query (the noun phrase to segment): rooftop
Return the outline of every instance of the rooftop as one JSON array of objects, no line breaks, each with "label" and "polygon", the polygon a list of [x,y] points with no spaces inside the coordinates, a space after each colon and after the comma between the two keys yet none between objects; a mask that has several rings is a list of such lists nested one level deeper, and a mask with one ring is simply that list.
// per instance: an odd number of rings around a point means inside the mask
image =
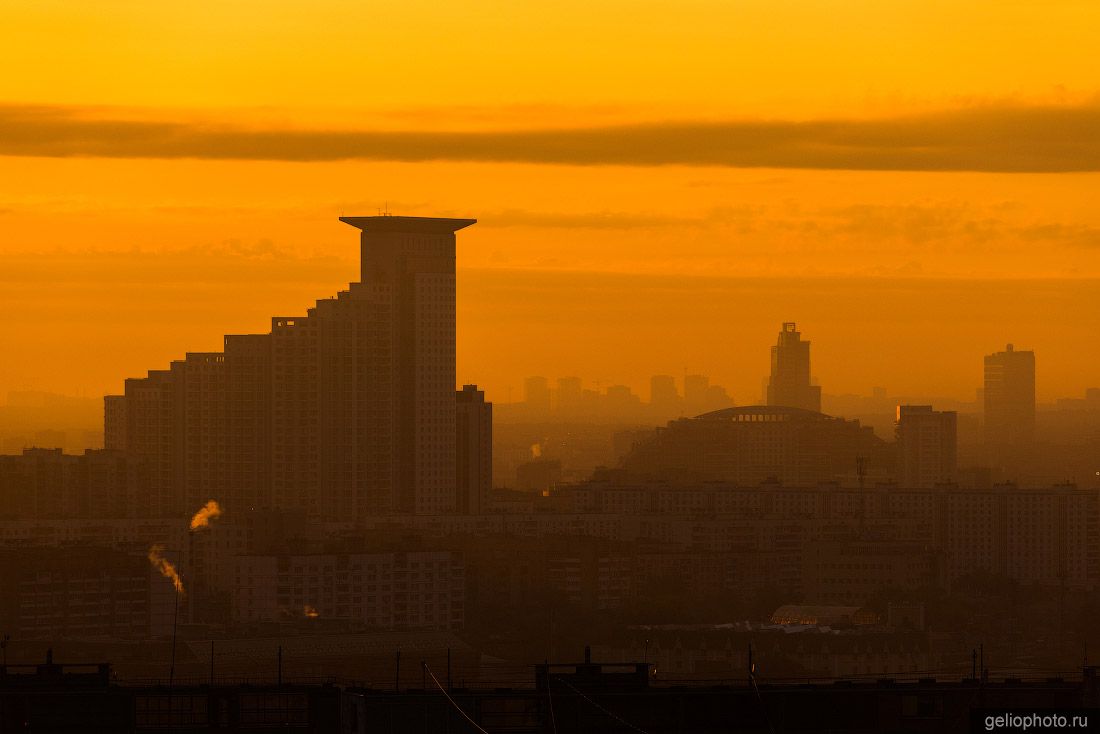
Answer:
[{"label": "rooftop", "polygon": [[719,421],[735,421],[760,422],[798,419],[799,420],[834,420],[831,416],[816,411],[794,407],[757,405],[726,408],[706,413],[696,416],[696,420]]},{"label": "rooftop", "polygon": [[440,218],[382,215],[378,216],[340,217],[340,221],[364,231],[379,232],[444,233],[453,232],[476,223],[475,219]]}]

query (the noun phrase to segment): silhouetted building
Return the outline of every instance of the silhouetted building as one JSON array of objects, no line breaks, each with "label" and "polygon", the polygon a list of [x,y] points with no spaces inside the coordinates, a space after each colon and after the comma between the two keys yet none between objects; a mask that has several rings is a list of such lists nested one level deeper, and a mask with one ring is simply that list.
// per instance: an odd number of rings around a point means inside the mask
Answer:
[{"label": "silhouetted building", "polygon": [[28,448],[19,455],[0,455],[0,519],[9,518],[71,518],[83,516],[87,509],[87,488],[81,481],[79,457],[64,454],[61,449]]},{"label": "silhouetted building", "polygon": [[541,376],[534,376],[525,378],[524,385],[524,402],[531,413],[543,416],[548,415],[551,409],[551,393],[548,379]]},{"label": "silhouetted building", "polygon": [[321,300],[302,317],[274,317],[270,334],[225,337],[224,353],[195,353],[141,379],[126,380],[125,395],[107,397],[105,431],[109,445],[146,460],[150,468],[147,502],[153,515],[183,515],[214,496],[228,509],[272,507],[297,510],[312,518],[349,519],[374,512],[437,513],[456,510],[455,295],[455,233],[476,220],[381,216],[340,218],[361,231],[361,280],[333,298]]},{"label": "silhouetted building", "polygon": [[557,410],[560,415],[567,416],[575,416],[581,411],[584,398],[581,378],[577,377],[562,377],[557,379]]},{"label": "silhouetted building", "polygon": [[127,425],[126,414],[126,396],[110,395],[104,397],[104,423],[105,429],[109,428],[111,432],[104,434],[104,448],[110,450],[125,450],[127,445],[126,429]]},{"label": "silhouetted building", "polygon": [[[936,660],[925,634],[898,630],[767,629],[741,623],[734,625],[669,625],[632,627],[625,638],[586,650],[584,663],[526,665],[521,678],[481,680],[480,685],[462,685],[463,675],[456,654],[454,683],[443,696],[434,686],[447,662],[418,647],[416,660],[431,659],[432,679],[423,665],[402,665],[398,678],[389,667],[355,667],[369,682],[361,687],[330,682],[318,684],[278,681],[266,668],[242,684],[192,682],[167,688],[144,681],[115,681],[110,664],[68,665],[8,665],[0,667],[0,723],[8,730],[69,732],[230,731],[388,732],[392,734],[473,730],[496,732],[590,732],[651,731],[753,733],[764,731],[962,733],[990,727],[994,716],[1025,721],[1061,718],[1084,729],[1100,698],[1096,667],[1062,677],[1048,677],[1041,671],[1020,678],[982,673],[982,678],[927,678]],[[326,672],[331,638],[314,636],[285,640],[286,651]],[[355,637],[350,652],[365,663],[380,658],[375,651],[396,641],[388,636]],[[269,661],[271,640],[228,643],[234,658]],[[415,636],[447,644],[441,634]],[[751,660],[761,681],[748,675]]]},{"label": "silhouetted building", "polygon": [[669,417],[676,415],[681,407],[681,399],[676,387],[674,378],[669,375],[656,375],[651,377],[650,384],[650,405],[651,411],[658,415]]},{"label": "silhouetted building", "polygon": [[776,609],[770,617],[770,622],[775,625],[788,626],[814,626],[847,627],[875,625],[881,621],[877,613],[860,605],[847,606],[814,604],[786,604]]},{"label": "silhouetted building", "polygon": [[802,593],[804,597],[818,603],[866,605],[891,595],[908,594],[943,587],[940,555],[927,546],[915,543],[889,540],[848,539],[842,540],[824,540],[807,543],[803,550]]},{"label": "silhouetted building", "polygon": [[696,415],[707,411],[707,402],[709,386],[709,378],[704,375],[693,374],[684,376],[684,407],[687,415]]},{"label": "silhouetted building", "polygon": [[858,458],[864,457],[874,475],[891,476],[893,460],[889,446],[857,421],[851,421],[793,407],[747,406],[716,411],[694,418],[677,419],[652,434],[648,441],[639,441],[620,464],[630,475],[666,478],[673,481],[720,480],[749,485],[771,480],[790,485],[810,485],[837,480],[855,473]]},{"label": "silhouetted building", "polygon": [[457,394],[457,452],[456,456],[457,476],[457,493],[456,508],[458,512],[466,514],[480,514],[492,488],[492,403],[486,402],[483,391],[477,389],[477,385],[465,385]]},{"label": "silhouetted building", "polygon": [[634,394],[628,386],[620,385],[612,385],[607,388],[605,398],[607,411],[613,415],[631,415],[637,413],[641,404],[640,398]]},{"label": "silhouetted building", "polygon": [[236,583],[233,589],[233,619],[240,622],[271,621],[313,618],[351,620],[371,628],[389,630],[422,629],[445,630],[462,628],[464,621],[464,566],[460,556],[445,551],[384,553],[275,555],[241,555],[236,560]]},{"label": "silhouetted building", "polygon": [[539,458],[517,466],[517,473],[516,484],[517,488],[524,491],[543,492],[552,488],[562,480],[562,466],[560,460]]},{"label": "silhouetted building", "polygon": [[984,360],[984,413],[986,440],[996,456],[1003,458],[1015,451],[1028,448],[1034,443],[1036,416],[1035,380],[1035,357],[1033,351],[1015,351],[1013,344],[1008,344],[1005,351],[986,356]]},{"label": "silhouetted building", "polygon": [[897,410],[896,434],[898,454],[898,475],[902,486],[909,488],[924,488],[955,481],[957,465],[957,414],[953,411],[934,411],[929,405],[898,405]]},{"label": "silhouetted building", "polygon": [[153,610],[171,606],[171,591],[150,565],[144,553],[127,553],[109,548],[85,547],[63,549],[27,548],[0,551],[0,629],[21,639],[56,640],[62,639],[115,638],[145,639],[158,632]]},{"label": "silhouetted building", "polygon": [[791,407],[820,412],[821,408],[821,387],[811,385],[810,360],[810,342],[802,340],[794,322],[785,322],[779,335],[778,342],[771,350],[771,372],[767,390],[767,402],[769,406]]},{"label": "silhouetted building", "polygon": [[[547,526],[526,531],[538,534],[573,522],[590,532],[625,541],[645,539],[717,551],[740,549],[747,552],[738,571],[743,586],[766,582],[790,590],[800,588],[805,570],[800,561],[810,542],[876,538],[933,550],[943,560],[936,575],[946,586],[975,573],[993,574],[1026,584],[1081,589],[1100,588],[1100,490],[1061,485],[1030,489],[1002,485],[979,490],[947,485],[918,490],[885,483],[861,488],[825,484],[812,487],[790,487],[771,482],[749,486],[728,482],[663,482],[602,480],[561,487],[555,492],[562,508],[577,515],[541,515]],[[847,568],[823,576],[826,583],[842,583],[858,569]],[[905,583],[922,583],[927,576],[913,572]],[[854,565],[862,561],[850,560],[836,563]],[[887,563],[870,558],[865,563]]]},{"label": "silhouetted building", "polygon": [[[748,671],[752,664],[760,677],[833,678],[843,676],[887,675],[918,676],[936,661],[929,636],[918,631],[892,629],[868,622],[876,617],[872,611],[853,607],[785,605],[776,611],[769,626],[746,623],[641,625],[629,628],[620,642],[594,647],[594,653],[615,659],[645,656],[657,673],[657,681],[684,685],[691,679],[729,678],[732,671]],[[888,731],[897,730],[914,731],[909,728],[877,728],[866,721],[845,726],[821,725],[824,731]],[[769,731],[768,725],[727,724],[717,729],[732,732]],[[812,731],[812,725],[799,726],[799,731]],[[823,710],[817,716],[829,717]]]}]

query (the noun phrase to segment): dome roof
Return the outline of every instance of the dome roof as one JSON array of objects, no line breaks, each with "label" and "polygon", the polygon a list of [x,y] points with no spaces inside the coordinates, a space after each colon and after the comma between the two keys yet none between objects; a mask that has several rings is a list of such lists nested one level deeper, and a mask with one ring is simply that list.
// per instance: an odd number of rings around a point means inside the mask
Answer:
[{"label": "dome roof", "polygon": [[810,421],[817,420],[835,420],[831,416],[815,411],[793,407],[754,405],[728,408],[710,412],[698,416],[693,420],[742,422],[757,422],[796,420]]}]

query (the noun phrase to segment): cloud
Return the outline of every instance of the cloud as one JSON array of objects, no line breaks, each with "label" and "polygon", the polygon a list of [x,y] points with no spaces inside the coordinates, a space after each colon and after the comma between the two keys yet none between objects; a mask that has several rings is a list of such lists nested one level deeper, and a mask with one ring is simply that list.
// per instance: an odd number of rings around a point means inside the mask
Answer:
[{"label": "cloud", "polygon": [[567,129],[471,131],[315,130],[285,127],[249,128],[215,123],[122,119],[101,108],[0,105],[0,155],[52,157],[178,158],[293,161],[383,160],[413,162],[435,160],[556,164],[652,166],[671,165],[863,170],[1030,172],[1100,171],[1100,106],[986,106],[886,119],[865,120],[656,122]]},{"label": "cloud", "polygon": [[617,230],[649,229],[660,227],[703,226],[707,221],[701,218],[665,216],[647,213],[612,212],[608,211],[569,213],[542,212],[512,209],[484,215],[482,225],[496,228],[529,227],[544,229],[576,229]]},{"label": "cloud", "polygon": [[1082,224],[1040,223],[1021,228],[1020,233],[1021,238],[1027,241],[1045,244],[1052,242],[1059,242],[1082,248],[1100,248],[1100,227]]},{"label": "cloud", "polygon": [[192,287],[203,285],[214,287],[260,282],[280,285],[345,284],[358,273],[358,267],[354,260],[329,256],[296,254],[293,249],[264,240],[248,243],[232,239],[219,243],[182,249],[154,251],[135,250],[34,252],[30,251],[4,253],[4,267],[0,269],[0,283],[5,291],[36,289],[43,283],[93,285],[101,289],[120,287],[145,287],[152,284]]}]

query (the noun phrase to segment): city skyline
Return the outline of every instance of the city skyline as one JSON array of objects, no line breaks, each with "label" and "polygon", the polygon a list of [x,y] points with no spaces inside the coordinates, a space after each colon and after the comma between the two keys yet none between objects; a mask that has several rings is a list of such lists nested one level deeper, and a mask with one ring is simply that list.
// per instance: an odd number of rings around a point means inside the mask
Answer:
[{"label": "city skyline", "polygon": [[1100,710],[1100,433],[1100,85],[1095,62],[1100,5],[1089,2],[720,0],[463,0],[310,0],[79,3],[39,0],[0,7],[0,240],[0,730],[97,731],[567,732],[964,731]]},{"label": "city skyline", "polygon": [[[635,360],[608,363],[602,351],[589,344],[589,340],[609,337],[577,321],[562,321],[553,324],[553,333],[565,341],[563,350],[578,354],[571,369],[541,370],[529,362],[527,368],[502,374],[500,363],[484,364],[488,377],[480,381],[472,368],[470,355],[480,352],[473,343],[493,329],[492,318],[504,322],[496,331],[511,330],[536,352],[548,346],[545,340],[526,341],[531,331],[513,322],[517,314],[479,304],[474,309],[460,298],[458,308],[458,387],[476,380],[496,403],[519,400],[524,377],[544,372],[562,375],[583,375],[589,383],[625,384],[638,394],[646,394],[652,374],[707,374],[745,404],[765,399],[762,386],[769,371],[766,354],[751,345],[726,339],[716,345],[705,340],[714,338],[706,333],[670,332],[670,338],[681,340],[692,358],[662,362],[646,354]],[[962,402],[979,401],[984,380],[980,360],[999,343],[991,336],[988,345],[972,342],[960,356],[924,363],[927,371],[917,373],[898,365],[898,373],[879,368],[854,379],[851,373],[875,364],[900,363],[901,355],[889,348],[901,342],[914,343],[932,324],[915,323],[911,336],[899,329],[877,332],[882,341],[867,341],[836,322],[801,319],[815,333],[818,354],[812,376],[813,384],[823,386],[824,395],[867,395],[882,385],[897,395],[945,398]],[[264,319],[259,317],[256,304],[237,302],[222,307],[216,298],[204,308],[218,310],[211,325],[196,337],[190,329],[174,330],[173,323],[182,316],[177,304],[162,313],[142,314],[143,318],[164,318],[164,324],[135,325],[146,338],[138,346],[118,333],[117,353],[128,354],[134,372],[154,364],[168,365],[183,343],[195,351],[212,351],[220,346],[221,334],[256,331],[275,313],[299,311],[312,302],[297,298],[293,307],[278,302]],[[1014,340],[1044,355],[1042,374],[1036,384],[1038,402],[1051,403],[1063,398],[1078,397],[1098,381],[1080,350],[1076,350],[1071,376],[1055,358],[1069,349],[1066,341],[1053,344],[1047,339]],[[64,365],[44,363],[37,381],[12,382],[0,386],[0,393],[40,392],[87,397],[119,391],[124,375],[97,362],[80,374],[99,371],[105,388],[99,389],[96,382],[53,381],[51,373]],[[773,322],[760,319],[739,326],[736,332],[763,346],[774,332]],[[351,273],[343,284],[317,287],[307,274],[301,283],[292,285],[297,290],[322,288],[337,292],[357,276]],[[648,310],[655,305],[652,301],[636,304],[620,301],[605,304],[618,312],[633,306]],[[511,289],[502,278],[487,276],[489,292]],[[45,350],[84,348],[83,341],[50,343]],[[1032,327],[999,330],[1010,339],[1019,332],[1040,333],[1038,320]],[[0,373],[33,369],[35,362],[8,363]],[[458,291],[471,292],[462,267],[457,268]],[[469,337],[471,310],[484,320],[472,328],[479,332],[475,338]],[[1072,290],[1061,295],[1061,301],[1084,298],[1084,286],[1079,295]],[[751,298],[764,283],[750,283],[744,298]],[[615,285],[617,275],[590,281],[595,288],[602,282]],[[961,380],[944,381],[944,370],[965,375]],[[779,307],[777,323],[798,309]],[[867,296],[838,293],[838,297],[859,301]],[[139,266],[150,261],[143,255],[133,256]],[[1055,360],[1034,343],[1046,343]],[[922,291],[936,288],[935,284],[916,284]],[[215,283],[215,290],[232,287],[233,283]],[[611,287],[607,296],[626,295]],[[227,328],[243,321],[247,324],[237,329]],[[253,314],[242,321],[237,312]],[[880,287],[867,283],[872,294]],[[480,363],[486,356],[481,353],[473,363]],[[596,371],[590,367],[602,365],[608,369]],[[110,324],[111,330],[128,322]],[[152,355],[139,362],[143,353]],[[971,356],[965,365],[963,354]]]},{"label": "city skyline", "polygon": [[[580,374],[642,388],[651,374],[703,373],[738,396],[757,395],[765,359],[743,357],[730,345],[768,344],[775,324],[794,320],[814,336],[818,379],[837,393],[863,393],[880,384],[900,393],[970,398],[981,384],[980,357],[1010,341],[1043,356],[1039,398],[1046,402],[1093,387],[1099,349],[1078,334],[1100,331],[1098,234],[1095,76],[1088,33],[1098,11],[1088,3],[843,4],[689,1],[670,14],[653,2],[631,7],[624,34],[619,3],[504,6],[477,0],[464,12],[387,0],[373,9],[340,0],[322,0],[308,7],[277,1],[260,13],[208,3],[184,21],[167,8],[122,3],[93,8],[17,3],[0,10],[11,37],[0,58],[18,73],[0,78],[0,225],[5,233],[0,309],[21,315],[6,331],[7,348],[24,358],[0,361],[0,395],[15,389],[102,395],[120,390],[123,376],[173,359],[175,344],[214,352],[224,333],[256,333],[273,313],[294,313],[355,279],[358,264],[336,217],[385,211],[408,216],[478,216],[481,224],[463,239],[457,385],[475,381],[498,403],[529,374]],[[664,346],[660,361],[643,347],[651,338]]]}]

